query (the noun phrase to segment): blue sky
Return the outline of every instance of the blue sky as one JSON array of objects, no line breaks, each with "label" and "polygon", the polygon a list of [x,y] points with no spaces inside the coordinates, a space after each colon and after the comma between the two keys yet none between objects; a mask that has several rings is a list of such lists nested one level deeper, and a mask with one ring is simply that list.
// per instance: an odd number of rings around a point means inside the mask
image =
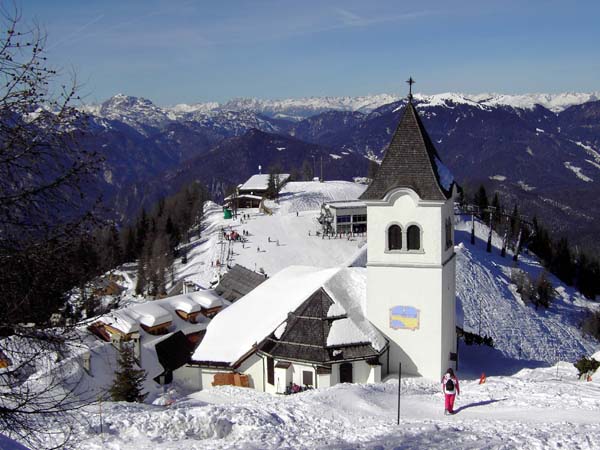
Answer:
[{"label": "blue sky", "polygon": [[19,3],[25,21],[36,20],[46,29],[48,57],[52,64],[66,72],[72,69],[76,72],[87,101],[101,101],[119,92],[148,98],[160,105],[225,100],[236,97],[276,98],[333,95],[362,95],[385,92],[406,93],[405,80],[412,75],[417,82],[415,92],[437,93],[446,91],[520,93],[531,92],[600,91],[600,1],[402,1],[320,1],[306,0],[253,1],[153,0],[137,1],[25,0]]}]

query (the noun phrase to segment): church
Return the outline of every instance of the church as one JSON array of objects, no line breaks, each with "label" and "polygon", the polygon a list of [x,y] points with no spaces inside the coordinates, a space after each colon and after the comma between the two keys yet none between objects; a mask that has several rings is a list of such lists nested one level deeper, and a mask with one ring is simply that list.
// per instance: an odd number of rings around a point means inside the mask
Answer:
[{"label": "church", "polygon": [[375,176],[360,198],[367,208],[367,243],[348,267],[324,268],[293,265],[282,270],[214,317],[189,363],[174,372],[174,379],[191,389],[203,389],[219,384],[223,377],[234,377],[242,385],[268,392],[283,393],[291,386],[326,387],[341,382],[376,382],[401,369],[402,373],[437,380],[448,367],[456,367],[457,356],[453,211],[456,185],[429,137],[409,94],[402,116]]}]

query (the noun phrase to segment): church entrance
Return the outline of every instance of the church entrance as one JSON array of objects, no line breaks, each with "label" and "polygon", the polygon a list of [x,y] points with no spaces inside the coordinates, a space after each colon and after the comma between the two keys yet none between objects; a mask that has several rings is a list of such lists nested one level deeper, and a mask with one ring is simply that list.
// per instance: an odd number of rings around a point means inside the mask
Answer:
[{"label": "church entrance", "polygon": [[352,383],[353,381],[353,373],[352,364],[350,363],[344,363],[340,365],[339,369],[340,373],[340,383]]}]

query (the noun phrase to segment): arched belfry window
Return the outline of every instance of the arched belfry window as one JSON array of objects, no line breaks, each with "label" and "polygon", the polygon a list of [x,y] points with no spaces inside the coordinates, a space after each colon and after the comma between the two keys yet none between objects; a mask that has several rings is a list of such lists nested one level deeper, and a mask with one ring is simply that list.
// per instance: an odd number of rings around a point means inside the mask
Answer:
[{"label": "arched belfry window", "polygon": [[416,225],[410,225],[407,230],[407,248],[410,252],[410,250],[421,250],[421,232],[420,228]]},{"label": "arched belfry window", "polygon": [[399,225],[393,224],[388,229],[388,250],[402,250],[402,231]]}]

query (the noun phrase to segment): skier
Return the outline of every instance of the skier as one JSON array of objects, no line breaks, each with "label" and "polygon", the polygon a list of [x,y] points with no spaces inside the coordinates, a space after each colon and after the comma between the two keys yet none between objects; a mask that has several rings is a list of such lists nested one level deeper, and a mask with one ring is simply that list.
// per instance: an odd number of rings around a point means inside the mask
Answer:
[{"label": "skier", "polygon": [[460,394],[459,380],[455,375],[452,368],[448,368],[446,373],[442,379],[442,390],[445,395],[445,415],[454,414],[454,404],[455,396]]}]

